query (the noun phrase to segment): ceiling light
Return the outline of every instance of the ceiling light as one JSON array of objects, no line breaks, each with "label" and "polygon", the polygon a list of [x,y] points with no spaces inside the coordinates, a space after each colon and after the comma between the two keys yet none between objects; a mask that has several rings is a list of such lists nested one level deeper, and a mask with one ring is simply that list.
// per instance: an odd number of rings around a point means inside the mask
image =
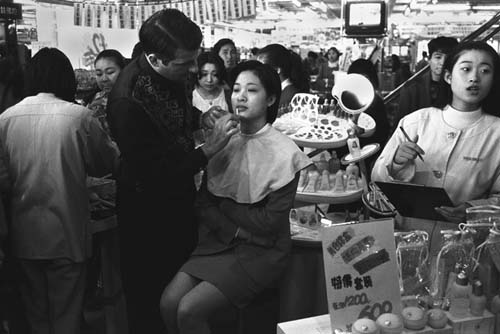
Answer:
[{"label": "ceiling light", "polygon": [[393,12],[402,12],[407,8],[409,7],[405,5],[394,5],[393,9],[392,7]]},{"label": "ceiling light", "polygon": [[421,8],[424,11],[467,11],[471,9],[471,6],[467,4],[455,4],[452,3],[448,4],[444,4],[426,5]]},{"label": "ceiling light", "polygon": [[471,8],[474,10],[486,10],[499,11],[500,9],[500,5],[477,5],[479,6],[473,5]]}]

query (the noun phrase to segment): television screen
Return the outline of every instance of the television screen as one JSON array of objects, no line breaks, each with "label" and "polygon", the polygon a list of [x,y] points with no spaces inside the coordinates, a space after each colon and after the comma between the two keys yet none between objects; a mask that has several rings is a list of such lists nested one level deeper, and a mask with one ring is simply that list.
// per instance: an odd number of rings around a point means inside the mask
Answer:
[{"label": "television screen", "polygon": [[345,31],[347,35],[367,36],[380,35],[384,34],[386,26],[386,10],[384,1],[353,1],[351,2],[346,2],[346,6]]},{"label": "television screen", "polygon": [[380,14],[381,10],[381,3],[366,3],[368,4],[360,3],[352,3],[350,10],[350,24],[357,26],[364,26],[369,25],[371,26],[380,24],[381,16]]}]

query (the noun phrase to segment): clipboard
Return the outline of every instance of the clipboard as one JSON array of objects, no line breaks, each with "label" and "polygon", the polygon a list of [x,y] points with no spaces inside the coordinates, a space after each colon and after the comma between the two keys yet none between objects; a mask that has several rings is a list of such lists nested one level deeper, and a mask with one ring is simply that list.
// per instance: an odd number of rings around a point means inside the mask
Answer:
[{"label": "clipboard", "polygon": [[375,182],[389,200],[396,208],[400,215],[404,216],[432,220],[441,220],[445,219],[434,210],[435,207],[444,206],[449,206],[453,207],[454,205],[446,192],[443,188],[431,187],[409,183],[389,182]]}]

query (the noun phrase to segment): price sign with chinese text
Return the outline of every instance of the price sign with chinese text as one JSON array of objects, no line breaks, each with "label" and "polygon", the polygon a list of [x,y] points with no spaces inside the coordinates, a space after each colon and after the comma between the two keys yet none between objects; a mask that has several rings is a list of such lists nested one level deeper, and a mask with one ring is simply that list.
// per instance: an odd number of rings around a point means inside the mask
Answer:
[{"label": "price sign with chinese text", "polygon": [[326,281],[326,286],[332,329],[351,330],[352,323],[359,318],[367,317],[374,320],[382,313],[401,313],[401,302],[398,279],[393,222],[392,218],[386,220],[376,220],[358,223],[337,224],[321,230],[321,234]]}]

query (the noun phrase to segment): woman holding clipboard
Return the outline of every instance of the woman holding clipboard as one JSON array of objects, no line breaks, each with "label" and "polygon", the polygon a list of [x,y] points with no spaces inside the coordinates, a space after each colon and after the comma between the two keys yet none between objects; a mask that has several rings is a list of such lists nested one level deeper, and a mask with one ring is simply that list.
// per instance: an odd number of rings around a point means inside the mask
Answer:
[{"label": "woman holding clipboard", "polygon": [[455,206],[449,207],[442,206],[435,209],[446,222],[459,223],[465,221],[465,209],[469,206],[488,203],[498,203],[500,198],[494,196],[500,193],[500,156],[498,152],[498,143],[500,139],[500,118],[493,116],[497,112],[500,70],[500,58],[493,48],[483,42],[471,42],[458,45],[448,56],[445,62],[442,80],[446,85],[447,95],[443,98],[442,108],[431,107],[418,110],[401,119],[397,130],[390,139],[375,164],[372,173],[372,180],[409,182],[432,187],[444,188]]}]

